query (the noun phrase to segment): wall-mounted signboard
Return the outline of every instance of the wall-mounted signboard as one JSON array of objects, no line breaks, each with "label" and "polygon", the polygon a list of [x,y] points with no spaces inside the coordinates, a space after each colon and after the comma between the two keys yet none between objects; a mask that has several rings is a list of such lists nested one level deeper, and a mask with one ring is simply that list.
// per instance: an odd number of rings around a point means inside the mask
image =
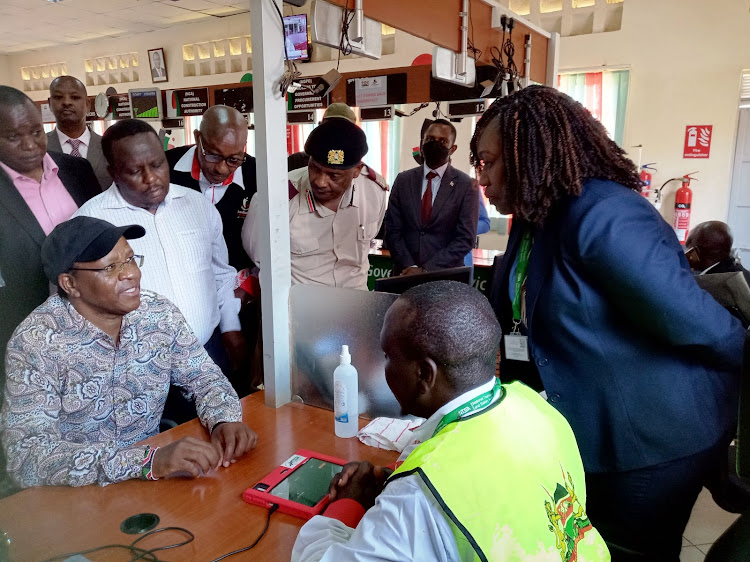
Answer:
[{"label": "wall-mounted signboard", "polygon": [[116,94],[109,97],[111,111],[113,112],[113,120],[119,120],[131,118],[131,110],[130,97],[128,93],[124,93],[120,94]]},{"label": "wall-mounted signboard", "polygon": [[248,84],[242,86],[227,88],[217,88],[213,91],[214,97],[213,105],[226,105],[235,108],[241,113],[251,113],[253,110],[253,91],[252,84]]},{"label": "wall-mounted signboard", "polygon": [[166,118],[175,118],[194,115],[202,115],[209,108],[209,99],[208,88],[195,88],[193,89],[165,90],[164,95],[164,103]]},{"label": "wall-mounted signboard", "polygon": [[327,108],[330,100],[329,95],[323,96],[317,96],[311,91],[318,79],[317,77],[307,77],[299,79],[301,87],[293,93],[288,95],[288,111],[303,111],[307,110]]}]

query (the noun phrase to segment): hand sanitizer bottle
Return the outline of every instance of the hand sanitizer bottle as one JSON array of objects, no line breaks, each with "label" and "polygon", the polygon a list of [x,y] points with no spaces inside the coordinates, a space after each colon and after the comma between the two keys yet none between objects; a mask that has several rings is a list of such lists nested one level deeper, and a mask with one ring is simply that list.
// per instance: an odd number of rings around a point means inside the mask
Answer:
[{"label": "hand sanitizer bottle", "polygon": [[351,357],[349,353],[348,345],[343,345],[340,357],[340,364],[334,371],[334,399],[335,435],[342,438],[356,437],[359,429],[358,416],[358,374],[356,370],[351,364]]}]

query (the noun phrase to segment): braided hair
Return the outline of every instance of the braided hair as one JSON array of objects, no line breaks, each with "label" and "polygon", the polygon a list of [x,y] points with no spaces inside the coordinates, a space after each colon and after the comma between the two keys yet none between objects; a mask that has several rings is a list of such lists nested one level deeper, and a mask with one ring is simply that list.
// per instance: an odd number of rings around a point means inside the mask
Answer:
[{"label": "braided hair", "polygon": [[471,143],[471,162],[476,167],[482,166],[477,149],[478,140],[489,126],[497,127],[501,145],[502,160],[505,170],[505,190],[510,209],[521,219],[536,225],[542,225],[554,204],[567,196],[580,196],[584,180],[592,178],[611,180],[638,192],[642,184],[635,166],[625,155],[623,150],[609,138],[605,129],[582,105],[566,95],[552,88],[541,86],[530,86],[507,96],[496,100],[483,115],[477,124]]}]

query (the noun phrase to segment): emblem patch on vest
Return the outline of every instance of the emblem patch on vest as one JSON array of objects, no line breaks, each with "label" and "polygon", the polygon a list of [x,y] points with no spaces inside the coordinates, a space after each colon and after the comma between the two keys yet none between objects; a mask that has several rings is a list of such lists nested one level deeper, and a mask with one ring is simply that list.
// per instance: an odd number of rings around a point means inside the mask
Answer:
[{"label": "emblem patch on vest", "polygon": [[340,165],[344,164],[344,150],[329,150],[327,160],[328,164],[336,165]]},{"label": "emblem patch on vest", "polygon": [[246,197],[243,200],[240,208],[238,209],[237,216],[238,219],[244,219],[246,216],[248,212],[250,199]]},{"label": "emblem patch on vest", "polygon": [[562,562],[576,562],[578,558],[577,545],[587,531],[594,528],[586,514],[585,509],[576,495],[571,475],[563,471],[563,483],[558,483],[552,495],[545,487],[545,491],[552,501],[545,501],[545,507],[550,524],[548,528],[556,537],[556,547],[560,553]]}]

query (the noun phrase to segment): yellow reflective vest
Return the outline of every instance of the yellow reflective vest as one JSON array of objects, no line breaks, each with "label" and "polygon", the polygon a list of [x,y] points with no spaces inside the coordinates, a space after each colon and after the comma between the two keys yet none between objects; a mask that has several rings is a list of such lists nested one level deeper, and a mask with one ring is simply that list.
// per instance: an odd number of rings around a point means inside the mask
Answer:
[{"label": "yellow reflective vest", "polygon": [[575,438],[569,425],[562,415],[531,389],[519,382],[503,385],[504,396],[487,408],[442,427],[433,437],[417,446],[390,479],[417,473],[440,504],[453,529],[460,552],[474,551],[476,561],[554,561],[573,562],[610,561],[610,556],[604,541],[587,516],[584,470]]}]

